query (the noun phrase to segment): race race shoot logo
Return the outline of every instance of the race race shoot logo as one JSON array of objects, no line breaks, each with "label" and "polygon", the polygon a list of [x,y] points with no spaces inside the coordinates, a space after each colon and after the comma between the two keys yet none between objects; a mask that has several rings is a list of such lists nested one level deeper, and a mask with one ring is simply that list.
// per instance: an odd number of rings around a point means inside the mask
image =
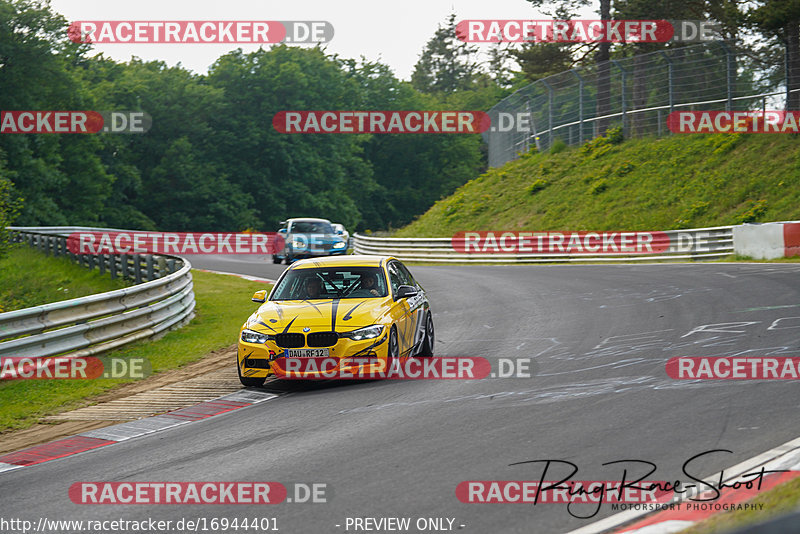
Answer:
[{"label": "race race shoot logo", "polygon": [[[387,365],[386,358],[362,356],[344,358],[322,357],[280,357],[271,362],[271,366],[277,377],[288,379],[379,379],[418,380],[423,379],[446,380],[476,380],[497,376],[492,370],[492,365],[486,358],[472,357],[393,358]],[[502,366],[504,377],[512,376],[529,378],[530,359],[505,359],[511,361],[512,371],[508,372],[508,365]]]},{"label": "race race shoot logo", "polygon": [[280,133],[336,133],[359,134],[367,133],[376,134],[472,134],[484,132],[491,126],[491,118],[483,111],[282,111],[273,116],[273,128]]},{"label": "race race shoot logo", "polygon": [[125,43],[132,44],[196,44],[201,43],[250,44],[271,44],[283,42],[301,44],[327,43],[333,38],[333,26],[327,21],[185,21],[78,21],[71,23],[68,29],[68,36],[71,41],[79,43],[112,44]]},{"label": "race race shoot logo", "polygon": [[800,376],[800,357],[677,357],[669,359],[666,365],[666,372],[672,379],[685,380],[707,379],[712,380],[797,380]]},{"label": "race race shoot logo", "polygon": [[707,21],[628,20],[462,20],[456,27],[456,37],[460,40],[473,43],[525,42],[574,43],[633,43],[702,42],[720,39],[720,25]]},{"label": "race race shoot logo", "polygon": [[667,121],[667,126],[672,133],[791,133],[795,134],[800,133],[800,111],[676,111],[669,114]]},{"label": "race race shoot logo", "polygon": [[664,232],[575,232],[568,233],[554,232],[494,232],[490,231],[474,232],[462,232],[455,233],[451,240],[452,248],[457,252],[468,254],[473,253],[527,253],[560,254],[606,253],[613,254],[647,254],[664,253],[671,249],[673,242],[669,235]]},{"label": "race race shoot logo", "polygon": [[16,357],[6,357],[0,358],[0,380],[41,379],[142,379],[152,374],[152,367],[149,360],[141,357],[76,357],[60,356],[44,358]]},{"label": "race race shoot logo", "polygon": [[29,134],[61,133],[66,134],[117,133],[139,134],[146,133],[152,125],[152,119],[148,113],[137,111],[0,111],[0,133]]},{"label": "race race shoot logo", "polygon": [[[281,235],[273,232],[269,233],[191,233],[169,232],[126,232],[114,231],[104,232],[89,231],[71,233],[67,239],[67,249],[74,254],[171,254],[175,255],[192,254],[274,254],[283,250],[285,243]],[[312,234],[308,243],[308,249],[314,251],[316,246],[321,246],[323,235],[318,239]]]}]

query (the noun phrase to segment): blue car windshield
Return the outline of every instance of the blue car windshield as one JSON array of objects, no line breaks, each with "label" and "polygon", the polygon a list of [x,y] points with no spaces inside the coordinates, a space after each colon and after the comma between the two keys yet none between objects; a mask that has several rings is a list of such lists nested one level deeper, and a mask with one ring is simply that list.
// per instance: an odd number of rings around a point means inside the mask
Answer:
[{"label": "blue car windshield", "polygon": [[388,293],[386,281],[382,269],[375,267],[338,267],[332,268],[298,269],[290,270],[280,281],[270,296],[269,301],[292,300],[367,298],[375,298],[386,297]]},{"label": "blue car windshield", "polygon": [[306,233],[329,234],[335,233],[330,223],[319,221],[297,221],[292,224],[291,229],[291,233]]}]

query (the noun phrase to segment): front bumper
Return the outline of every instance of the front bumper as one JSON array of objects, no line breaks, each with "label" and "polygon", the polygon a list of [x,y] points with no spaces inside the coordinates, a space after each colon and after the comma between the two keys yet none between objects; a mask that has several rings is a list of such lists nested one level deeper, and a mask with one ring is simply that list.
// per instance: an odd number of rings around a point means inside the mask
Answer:
[{"label": "front bumper", "polygon": [[[336,366],[327,370],[341,371],[357,374],[379,373],[385,370],[388,353],[388,328],[377,338],[355,341],[348,338],[339,338],[336,344],[329,348],[329,358],[337,361]],[[240,372],[243,377],[268,377],[272,376],[285,377],[283,370],[287,367],[276,361],[285,357],[285,349],[277,346],[273,340],[262,344],[244,342],[239,339],[237,357]],[[325,377],[321,372],[292,372],[292,378],[320,379]],[[353,363],[352,358],[369,359],[369,363]],[[296,348],[320,348],[305,346]]]}]

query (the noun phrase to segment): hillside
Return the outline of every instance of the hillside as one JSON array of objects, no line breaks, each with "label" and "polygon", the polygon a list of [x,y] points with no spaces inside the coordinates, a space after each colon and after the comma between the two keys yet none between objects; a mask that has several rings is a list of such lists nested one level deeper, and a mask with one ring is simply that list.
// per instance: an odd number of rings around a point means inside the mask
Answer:
[{"label": "hillside", "polygon": [[618,137],[599,138],[581,147],[569,148],[557,143],[553,153],[530,153],[499,168],[491,169],[461,187],[452,195],[439,201],[410,225],[396,232],[395,237],[425,236],[447,237],[460,230],[561,230],[584,231],[633,230],[662,230],[755,222],[800,219],[800,141],[793,135],[743,134],[720,134],[716,135],[676,135],[658,139],[650,138],[621,141]]}]

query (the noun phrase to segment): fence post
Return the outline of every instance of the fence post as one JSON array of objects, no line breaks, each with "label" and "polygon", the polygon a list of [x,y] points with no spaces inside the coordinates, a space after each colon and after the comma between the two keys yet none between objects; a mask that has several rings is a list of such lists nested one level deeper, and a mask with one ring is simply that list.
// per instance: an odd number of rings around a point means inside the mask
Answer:
[{"label": "fence post", "polygon": [[584,118],[584,78],[580,76],[576,69],[572,69],[569,71],[578,78],[579,84],[579,144],[583,144]]},{"label": "fence post", "polygon": [[674,65],[672,60],[665,51],[660,51],[660,53],[667,63],[668,67],[668,94],[669,108],[671,114],[674,110]]},{"label": "fence post", "polygon": [[549,149],[552,144],[553,131],[553,95],[554,91],[551,85],[543,79],[538,80],[545,85],[548,91],[548,143],[546,149]]},{"label": "fence post", "polygon": [[726,111],[730,112],[733,108],[734,86],[735,82],[734,61],[735,57],[733,52],[730,48],[726,46],[724,42],[719,42],[720,46],[726,54],[726,78],[727,94]]},{"label": "fence post", "polygon": [[621,107],[622,123],[623,137],[627,137],[626,127],[627,119],[627,109],[626,88],[627,72],[625,68],[620,64],[618,60],[609,60],[621,71]]}]

